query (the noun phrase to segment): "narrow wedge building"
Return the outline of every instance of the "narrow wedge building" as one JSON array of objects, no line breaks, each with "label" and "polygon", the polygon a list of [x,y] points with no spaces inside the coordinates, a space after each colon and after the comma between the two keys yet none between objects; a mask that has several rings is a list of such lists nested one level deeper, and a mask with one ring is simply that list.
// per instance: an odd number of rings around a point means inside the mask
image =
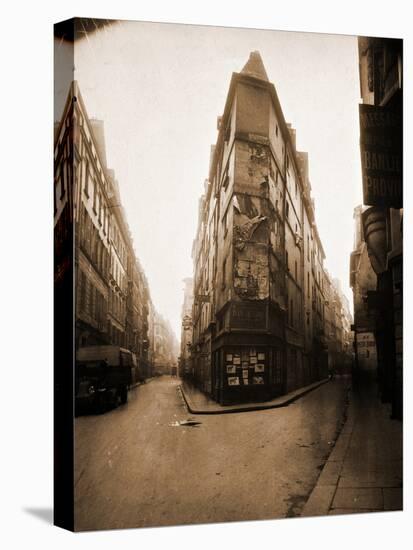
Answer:
[{"label": "narrow wedge building", "polygon": [[268,399],[326,377],[328,373],[329,346],[338,333],[326,330],[328,303],[324,266],[325,253],[317,230],[309,176],[307,154],[296,150],[295,130],[285,122],[275,87],[269,80],[259,53],[253,51],[243,70],[233,74],[223,114],[218,120],[218,136],[216,144],[211,150],[210,170],[199,206],[199,221],[192,251],[194,266],[194,301],[192,314],[193,334],[191,361],[195,385],[221,403]]}]

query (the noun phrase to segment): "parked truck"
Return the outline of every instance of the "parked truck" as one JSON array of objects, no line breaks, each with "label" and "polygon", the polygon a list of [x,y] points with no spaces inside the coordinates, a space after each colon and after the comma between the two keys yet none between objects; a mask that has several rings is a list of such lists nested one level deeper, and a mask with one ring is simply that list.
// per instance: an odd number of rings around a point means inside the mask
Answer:
[{"label": "parked truck", "polygon": [[75,378],[75,405],[77,413],[86,407],[93,407],[101,411],[111,407],[126,403],[128,399],[128,389],[139,380],[139,373],[135,354],[128,350],[118,346],[108,345],[82,347],[78,349],[76,355]]}]

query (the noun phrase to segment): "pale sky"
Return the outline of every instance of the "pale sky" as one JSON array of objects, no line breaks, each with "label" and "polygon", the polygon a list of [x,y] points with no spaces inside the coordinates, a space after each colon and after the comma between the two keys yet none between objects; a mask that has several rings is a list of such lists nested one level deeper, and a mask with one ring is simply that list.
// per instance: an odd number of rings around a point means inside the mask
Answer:
[{"label": "pale sky", "polygon": [[210,146],[217,140],[216,119],[223,111],[232,72],[240,72],[252,50],[259,50],[270,81],[275,85],[286,121],[291,123],[297,132],[297,149],[309,152],[309,168],[318,229],[326,254],[326,266],[332,276],[340,278],[344,292],[352,304],[352,295],[349,285],[349,258],[353,243],[353,208],[362,202],[358,115],[359,92],[357,38],[350,36],[134,22],[122,22],[76,43],[75,54],[75,74],[90,118],[104,119],[108,166],[115,171],[137,254],[146,273],[154,306],[171,324],[179,339],[183,296],[183,279],[193,274],[191,250],[197,224],[198,204],[208,172]]}]

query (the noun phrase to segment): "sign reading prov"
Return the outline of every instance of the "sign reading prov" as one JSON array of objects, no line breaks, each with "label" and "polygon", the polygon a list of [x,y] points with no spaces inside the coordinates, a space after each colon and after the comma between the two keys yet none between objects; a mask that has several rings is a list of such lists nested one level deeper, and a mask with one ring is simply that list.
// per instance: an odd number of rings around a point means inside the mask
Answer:
[{"label": "sign reading prov", "polygon": [[360,122],[360,142],[364,205],[398,208],[402,208],[402,113],[384,107],[360,104],[359,108]]}]

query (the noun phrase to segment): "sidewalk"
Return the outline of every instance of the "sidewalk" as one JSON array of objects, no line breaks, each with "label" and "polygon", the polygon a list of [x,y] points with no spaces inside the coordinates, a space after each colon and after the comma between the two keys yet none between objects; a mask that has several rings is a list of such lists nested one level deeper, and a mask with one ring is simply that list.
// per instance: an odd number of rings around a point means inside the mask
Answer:
[{"label": "sidewalk", "polygon": [[179,387],[188,408],[192,414],[214,414],[233,413],[263,410],[280,407],[285,407],[300,397],[315,389],[328,381],[328,379],[324,379],[284,395],[265,402],[258,402],[230,405],[221,405],[213,400],[208,396],[200,391],[195,387],[183,381]]},{"label": "sidewalk", "polygon": [[378,398],[375,384],[351,392],[347,420],[308,500],[303,509],[301,516],[305,517],[332,514],[343,514],[398,510],[402,510],[402,422],[390,419],[390,406],[382,404]]}]

